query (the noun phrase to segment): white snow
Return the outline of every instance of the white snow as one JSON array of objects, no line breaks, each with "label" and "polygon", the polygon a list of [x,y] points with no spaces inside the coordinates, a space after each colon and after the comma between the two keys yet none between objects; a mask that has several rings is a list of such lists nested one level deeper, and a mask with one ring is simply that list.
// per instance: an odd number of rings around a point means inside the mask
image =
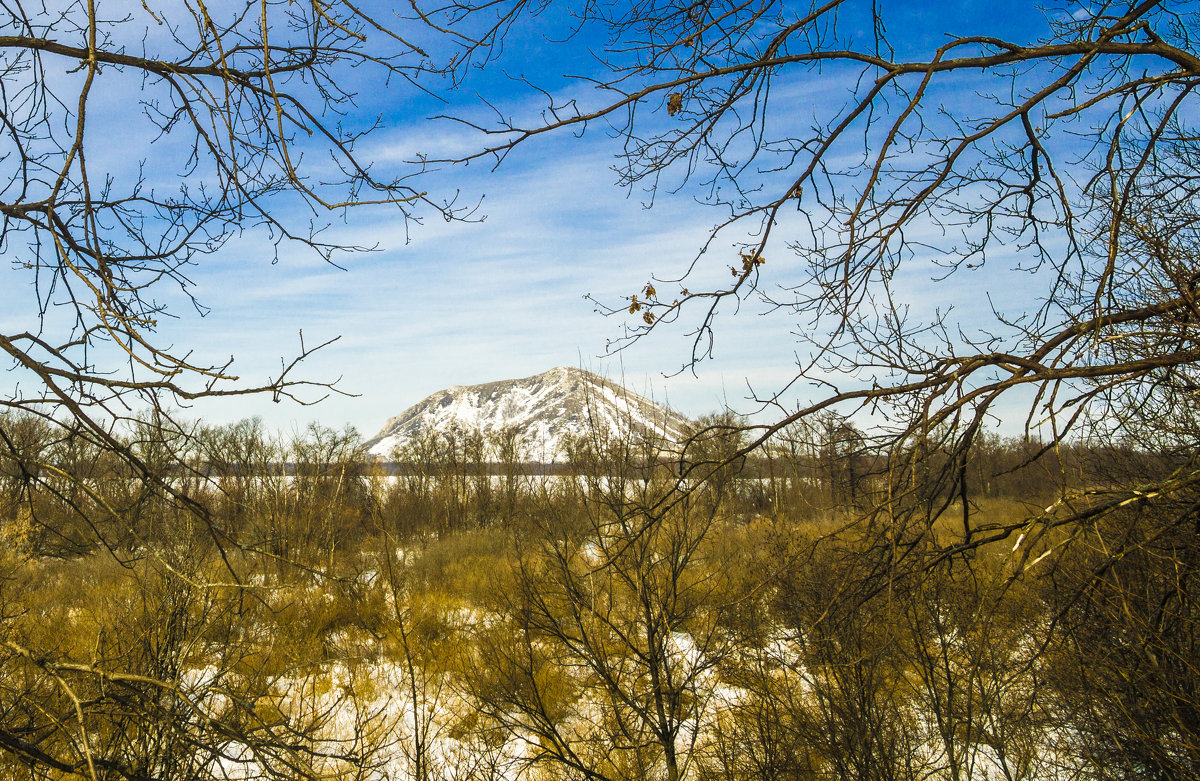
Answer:
[{"label": "white snow", "polygon": [[667,408],[586,371],[560,366],[542,374],[520,379],[469,386],[454,386],[431,395],[387,422],[378,435],[368,442],[371,454],[388,459],[397,448],[411,444],[421,432],[479,432],[487,436],[506,429],[518,431],[520,439],[519,458],[524,461],[552,462],[564,460],[566,439],[598,431],[604,436],[617,437],[628,431],[649,432],[668,441],[679,441],[690,422]]}]

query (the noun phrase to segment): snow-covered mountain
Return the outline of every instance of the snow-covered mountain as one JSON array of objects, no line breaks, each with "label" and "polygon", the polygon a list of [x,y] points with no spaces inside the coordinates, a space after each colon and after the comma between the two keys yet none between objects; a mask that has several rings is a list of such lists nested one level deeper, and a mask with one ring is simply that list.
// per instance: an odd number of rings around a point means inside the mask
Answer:
[{"label": "snow-covered mountain", "polygon": [[503,429],[516,429],[522,444],[521,461],[549,462],[563,459],[565,438],[596,430],[615,435],[627,430],[656,432],[677,442],[691,422],[687,418],[588,371],[560,366],[538,375],[471,386],[453,386],[433,394],[390,420],[367,444],[372,454],[388,459],[396,447],[406,445],[425,432],[480,431],[486,435]]}]

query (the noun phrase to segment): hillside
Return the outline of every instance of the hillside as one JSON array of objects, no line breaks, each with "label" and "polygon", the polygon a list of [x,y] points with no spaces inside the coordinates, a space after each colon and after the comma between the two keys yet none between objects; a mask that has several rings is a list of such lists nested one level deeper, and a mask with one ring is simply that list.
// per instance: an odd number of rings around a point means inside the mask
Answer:
[{"label": "hillside", "polygon": [[676,441],[691,422],[668,408],[588,371],[569,367],[558,367],[537,375],[470,386],[453,386],[432,394],[388,421],[378,434],[367,442],[371,454],[388,459],[395,449],[430,431],[480,431],[487,434],[509,428],[518,432],[522,446],[521,459],[530,462],[550,462],[564,459],[566,439],[583,435],[593,429],[610,434],[651,431]]}]

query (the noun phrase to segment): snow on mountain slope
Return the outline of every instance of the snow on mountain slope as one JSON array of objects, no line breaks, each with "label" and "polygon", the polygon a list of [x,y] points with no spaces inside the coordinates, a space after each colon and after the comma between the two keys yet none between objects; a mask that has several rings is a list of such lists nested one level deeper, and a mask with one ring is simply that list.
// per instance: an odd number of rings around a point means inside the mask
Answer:
[{"label": "snow on mountain slope", "polygon": [[590,372],[570,367],[559,367],[527,378],[493,382],[471,386],[454,386],[435,393],[388,421],[380,432],[366,443],[371,453],[389,459],[396,447],[406,445],[425,432],[480,431],[486,435],[507,428],[517,430],[522,444],[520,458],[525,461],[540,462],[560,461],[565,457],[564,444],[567,437],[584,435],[594,426],[597,430],[615,435],[627,430],[653,431],[677,442],[690,423],[687,418]]}]

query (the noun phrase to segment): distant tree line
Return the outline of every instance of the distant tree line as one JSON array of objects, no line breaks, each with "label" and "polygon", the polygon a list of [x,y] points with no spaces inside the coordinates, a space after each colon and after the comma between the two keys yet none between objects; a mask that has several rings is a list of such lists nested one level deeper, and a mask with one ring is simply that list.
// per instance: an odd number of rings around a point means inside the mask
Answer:
[{"label": "distant tree line", "polygon": [[[516,498],[528,490],[534,476],[582,477],[591,471],[615,469],[611,460],[600,463],[581,455],[597,443],[581,438],[570,443],[566,460],[548,464],[523,462],[518,432],[432,431],[416,437],[381,462],[368,454],[354,429],[336,430],[315,424],[289,437],[270,432],[256,419],[217,427],[165,425],[163,420],[142,420],[121,436],[126,446],[178,490],[180,497],[164,497],[91,438],[69,434],[31,415],[4,415],[5,447],[0,453],[0,487],[5,525],[20,532],[39,555],[77,555],[102,544],[121,550],[175,535],[165,518],[202,507],[206,518],[240,539],[249,517],[270,506],[270,519],[316,512],[327,515],[256,533],[256,539],[297,541],[308,535],[298,529],[324,527],[317,547],[338,546],[333,529],[361,528],[380,507],[411,525],[411,533],[444,533],[477,524],[512,523]],[[719,462],[745,445],[745,425],[726,415],[702,419],[686,449],[661,441],[652,452],[629,451],[620,471],[625,474],[673,472],[682,487],[699,477],[710,483],[719,474],[736,478],[733,490],[746,514],[776,512],[803,518],[873,506],[895,470],[887,455],[851,423],[830,417],[813,426],[791,426],[766,447],[738,456],[732,465]],[[1147,476],[1167,474],[1186,461],[1179,453],[1109,445],[1058,443],[1049,446],[1036,440],[990,435],[979,439],[951,484],[943,478],[955,455],[932,438],[911,445],[921,449],[922,474],[906,478],[920,485],[919,500],[940,515],[954,502],[1008,499],[1044,506],[1069,491],[1098,490],[1137,471]],[[96,535],[95,525],[114,526],[115,535]],[[711,448],[718,437],[724,450]],[[385,488],[372,491],[372,480]]]}]

